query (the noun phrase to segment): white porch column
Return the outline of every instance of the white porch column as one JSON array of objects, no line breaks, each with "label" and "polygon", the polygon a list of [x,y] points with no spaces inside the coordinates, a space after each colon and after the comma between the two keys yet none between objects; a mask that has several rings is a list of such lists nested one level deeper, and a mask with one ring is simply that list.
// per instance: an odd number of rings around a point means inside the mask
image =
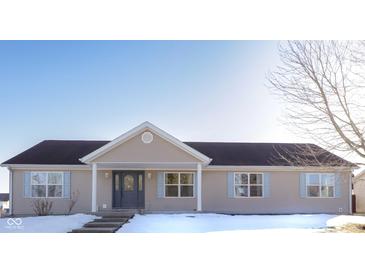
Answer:
[{"label": "white porch column", "polygon": [[9,169],[9,214],[12,215],[13,213],[13,172],[9,167],[8,171]]},{"label": "white porch column", "polygon": [[97,212],[97,165],[98,164],[94,163],[92,165],[92,204],[91,211],[93,212]]},{"label": "white porch column", "polygon": [[197,189],[197,211],[201,211],[202,209],[202,167],[201,163],[198,163],[197,166]]}]

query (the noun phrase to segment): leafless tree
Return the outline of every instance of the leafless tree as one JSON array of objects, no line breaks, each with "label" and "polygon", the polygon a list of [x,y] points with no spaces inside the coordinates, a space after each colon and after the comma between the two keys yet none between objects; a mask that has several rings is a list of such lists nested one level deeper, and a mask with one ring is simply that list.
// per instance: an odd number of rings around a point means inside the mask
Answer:
[{"label": "leafless tree", "polygon": [[277,144],[273,146],[273,150],[272,157],[268,159],[272,163],[276,165],[303,166],[324,167],[322,166],[351,166],[351,163],[332,153],[314,144]]},{"label": "leafless tree", "polygon": [[[285,104],[288,124],[298,133],[314,141],[327,149],[345,153],[353,153],[365,160],[365,140],[364,136],[365,124],[365,43],[361,41],[290,41],[279,44],[279,52],[281,60],[281,65],[277,67],[275,71],[271,72],[268,77],[270,86]],[[306,153],[314,153],[314,151],[306,151]]]},{"label": "leafless tree", "polygon": [[78,189],[77,191],[72,193],[71,198],[69,202],[68,210],[68,214],[70,214],[73,208],[76,204],[78,200],[80,193],[80,192]]}]

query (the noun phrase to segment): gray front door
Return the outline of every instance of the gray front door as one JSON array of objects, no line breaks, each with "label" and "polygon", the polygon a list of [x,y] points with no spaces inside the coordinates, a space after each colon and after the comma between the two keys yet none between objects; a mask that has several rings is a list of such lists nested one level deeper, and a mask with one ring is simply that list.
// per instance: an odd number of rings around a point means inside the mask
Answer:
[{"label": "gray front door", "polygon": [[144,208],[144,171],[114,171],[113,174],[113,208]]}]

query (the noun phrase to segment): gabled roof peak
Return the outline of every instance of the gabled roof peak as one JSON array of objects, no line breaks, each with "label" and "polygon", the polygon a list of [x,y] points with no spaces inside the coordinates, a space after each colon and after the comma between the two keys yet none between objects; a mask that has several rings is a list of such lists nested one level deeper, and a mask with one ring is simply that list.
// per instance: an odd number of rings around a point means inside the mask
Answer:
[{"label": "gabled roof peak", "polygon": [[123,143],[130,139],[134,137],[143,131],[147,129],[158,135],[162,138],[178,147],[201,161],[206,164],[207,164],[212,160],[200,152],[189,146],[179,140],[156,126],[148,121],[146,121],[135,127],[123,134],[96,150],[85,156],[79,160],[84,163],[89,163],[98,157],[104,154]]}]

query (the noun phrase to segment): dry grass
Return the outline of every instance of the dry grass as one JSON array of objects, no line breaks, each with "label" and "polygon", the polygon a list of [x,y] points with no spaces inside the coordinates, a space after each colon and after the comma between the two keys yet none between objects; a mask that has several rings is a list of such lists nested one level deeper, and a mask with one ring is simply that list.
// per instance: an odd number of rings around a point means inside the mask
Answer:
[{"label": "dry grass", "polygon": [[346,225],[338,227],[334,227],[328,228],[327,227],[326,232],[333,232],[350,233],[365,233],[365,224],[346,224]]}]

